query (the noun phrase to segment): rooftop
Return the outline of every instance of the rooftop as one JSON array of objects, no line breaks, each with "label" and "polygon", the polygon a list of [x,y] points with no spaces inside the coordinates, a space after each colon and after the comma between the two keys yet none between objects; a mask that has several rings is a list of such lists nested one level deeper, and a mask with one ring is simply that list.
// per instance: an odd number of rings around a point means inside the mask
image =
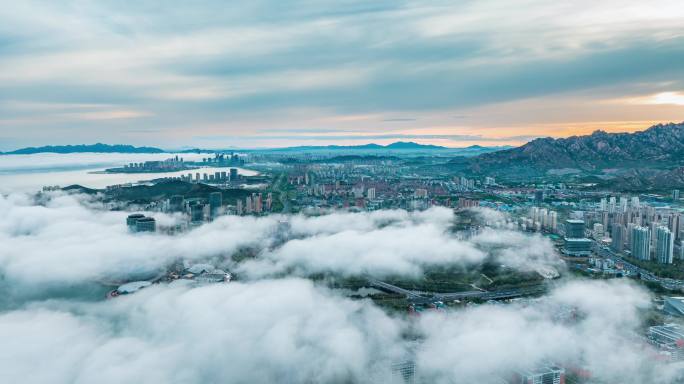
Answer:
[{"label": "rooftop", "polygon": [[141,289],[151,285],[151,282],[147,281],[133,281],[135,282],[130,282],[122,285],[118,287],[116,291],[122,294],[128,294],[133,293]]}]

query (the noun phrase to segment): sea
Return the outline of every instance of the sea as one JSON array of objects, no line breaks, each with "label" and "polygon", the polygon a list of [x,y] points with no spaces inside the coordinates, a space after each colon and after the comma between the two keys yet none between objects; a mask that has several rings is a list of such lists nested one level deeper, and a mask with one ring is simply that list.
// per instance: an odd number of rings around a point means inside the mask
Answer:
[{"label": "sea", "polygon": [[[199,173],[213,173],[219,171],[227,172],[229,168],[204,167],[197,169],[175,172],[143,173],[137,174],[123,173],[119,174],[103,173],[106,168],[120,167],[129,163],[169,159],[177,155],[187,161],[197,161],[210,155],[204,154],[179,154],[173,153],[151,154],[91,153],[57,154],[53,152],[27,155],[0,155],[0,192],[5,194],[17,192],[35,192],[46,186],[57,186],[64,187],[76,184],[90,188],[101,189],[109,185],[144,182],[153,179]],[[238,173],[245,176],[251,176],[259,172],[238,167]]]}]

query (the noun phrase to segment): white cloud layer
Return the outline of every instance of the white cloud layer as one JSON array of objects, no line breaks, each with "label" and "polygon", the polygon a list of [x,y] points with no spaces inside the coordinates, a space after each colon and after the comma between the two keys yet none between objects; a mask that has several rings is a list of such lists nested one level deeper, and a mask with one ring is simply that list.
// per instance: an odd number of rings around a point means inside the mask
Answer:
[{"label": "white cloud layer", "polygon": [[[458,239],[450,230],[454,214],[451,210],[439,208],[413,213],[399,210],[368,213],[338,213],[317,217],[294,216],[288,217],[274,215],[262,218],[225,216],[188,232],[174,236],[129,233],[125,224],[126,212],[111,212],[99,208],[97,202],[83,196],[64,195],[56,193],[40,205],[27,195],[15,194],[0,198],[0,213],[4,219],[0,224],[0,270],[8,279],[18,282],[73,283],[91,280],[115,280],[131,274],[153,274],[178,259],[195,260],[212,259],[253,278],[288,273],[303,275],[322,272],[357,276],[366,274],[375,276],[400,275],[418,277],[427,266],[474,265],[493,255],[500,263],[525,271],[536,270],[539,266],[554,267],[559,265],[559,260],[549,241],[540,237],[529,236],[506,230],[498,230],[496,235],[487,231],[468,240]],[[234,266],[230,257],[242,248],[254,248],[258,256]],[[179,218],[154,212],[160,225],[172,223]],[[271,248],[273,238],[283,239]],[[283,228],[282,221],[287,221],[289,229]]]},{"label": "white cloud layer", "polygon": [[[439,208],[423,212],[385,211],[370,213],[337,213],[320,217],[288,216],[289,230],[284,234],[281,215],[264,218],[225,217],[178,236],[128,234],[124,222],[126,213],[100,210],[97,202],[82,196],[52,194],[40,206],[31,196],[16,194],[0,197],[0,284],[3,294],[0,304],[0,382],[44,383],[112,383],[145,381],[163,383],[392,382],[391,365],[408,358],[415,360],[417,377],[424,382],[445,383],[488,382],[513,370],[528,368],[546,360],[587,370],[604,382],[639,383],[676,383],[680,378],[681,364],[664,364],[653,359],[654,352],[639,337],[643,332],[643,312],[651,307],[649,294],[627,281],[597,282],[577,281],[559,282],[545,298],[517,304],[480,306],[423,315],[416,319],[385,312],[367,300],[352,300],[306,279],[288,276],[324,272],[339,275],[418,275],[425,266],[478,264],[488,257],[516,268],[530,271],[537,265],[556,265],[557,259],[547,240],[499,228],[460,240],[449,232],[454,213]],[[246,273],[250,279],[223,284],[199,286],[182,281],[155,284],[134,294],[106,301],[92,280],[160,269],[177,258],[212,261]],[[260,250],[255,260],[236,265],[224,260],[242,246]],[[160,221],[172,222],[178,218],[156,214]],[[501,218],[485,211],[482,217]]]},{"label": "white cloud layer", "polygon": [[4,341],[0,353],[0,381],[8,383],[111,383],[134,382],[176,383],[282,383],[362,381],[369,371],[389,371],[389,364],[374,367],[398,354],[400,324],[367,302],[357,302],[333,296],[328,292],[319,290],[306,280],[276,280],[245,284],[237,283],[191,288],[181,283],[148,288],[134,295],[100,303],[66,302],[47,302],[0,315],[0,336]]},{"label": "white cloud layer", "polygon": [[[326,383],[349,382],[357,383],[394,382],[390,370],[392,364],[413,356],[419,382],[448,383],[495,383],[494,378],[547,361],[590,371],[594,378],[607,382],[636,383],[676,383],[680,376],[681,364],[664,364],[653,359],[653,351],[637,338],[641,321],[639,311],[649,306],[648,296],[640,289],[623,281],[605,282],[572,282],[560,286],[547,298],[524,305],[490,305],[424,315],[414,322],[386,314],[368,301],[352,301],[304,280],[288,278],[196,287],[179,282],[152,286],[135,294],[107,301],[51,300],[31,303],[21,308],[0,313],[0,336],[4,341],[0,353],[0,379],[4,382],[41,383],[111,383],[148,381],[162,383],[190,383],[223,382],[231,383],[310,382]],[[557,317],[559,308],[573,308],[577,316]]]}]

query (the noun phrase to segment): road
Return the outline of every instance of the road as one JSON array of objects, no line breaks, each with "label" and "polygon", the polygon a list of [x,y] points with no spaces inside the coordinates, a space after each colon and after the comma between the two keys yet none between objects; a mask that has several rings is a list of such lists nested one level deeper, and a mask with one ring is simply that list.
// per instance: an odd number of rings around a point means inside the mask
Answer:
[{"label": "road", "polygon": [[417,298],[424,297],[423,294],[415,291],[407,290],[391,284],[374,279],[369,279],[369,284],[373,287],[381,290],[399,294],[404,295],[409,299],[413,299]]},{"label": "road", "polygon": [[602,246],[595,242],[595,250],[596,254],[604,258],[610,259],[614,262],[623,263],[624,269],[635,275],[639,274],[642,280],[661,284],[664,288],[671,289],[679,289],[684,288],[684,281],[668,278],[660,278],[649,271],[633,264],[623,258],[622,255],[607,247]]},{"label": "road", "polygon": [[444,293],[415,291],[406,289],[375,279],[368,279],[370,285],[381,290],[404,295],[410,302],[421,302],[448,301],[476,298],[483,300],[493,300],[519,297],[543,292],[546,288],[540,285],[531,287],[513,288],[494,291],[468,291]]},{"label": "road", "polygon": [[288,191],[282,187],[288,182],[285,178],[285,173],[281,173],[278,178],[273,184],[273,190],[278,192],[279,199],[283,207],[282,213],[290,213],[291,209]]}]

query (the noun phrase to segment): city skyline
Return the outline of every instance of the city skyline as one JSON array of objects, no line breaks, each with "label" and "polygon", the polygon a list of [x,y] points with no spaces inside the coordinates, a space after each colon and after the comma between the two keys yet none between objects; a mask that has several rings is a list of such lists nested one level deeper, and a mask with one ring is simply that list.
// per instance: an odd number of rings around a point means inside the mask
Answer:
[{"label": "city skyline", "polygon": [[107,142],[168,147],[253,148],[335,144],[340,145],[410,141],[454,147],[472,145],[519,145],[538,136],[565,137],[601,129],[611,132],[633,132],[660,123],[683,121],[684,101],[681,62],[684,48],[684,7],[674,1],[659,1],[657,7],[636,2],[575,2],[571,5],[548,4],[541,1],[517,1],[504,5],[493,2],[440,3],[428,5],[394,2],[368,4],[353,2],[332,6],[259,2],[241,8],[212,3],[160,7],[148,2],[130,5],[78,2],[9,4],[0,11],[0,79],[0,151],[35,145]]}]

